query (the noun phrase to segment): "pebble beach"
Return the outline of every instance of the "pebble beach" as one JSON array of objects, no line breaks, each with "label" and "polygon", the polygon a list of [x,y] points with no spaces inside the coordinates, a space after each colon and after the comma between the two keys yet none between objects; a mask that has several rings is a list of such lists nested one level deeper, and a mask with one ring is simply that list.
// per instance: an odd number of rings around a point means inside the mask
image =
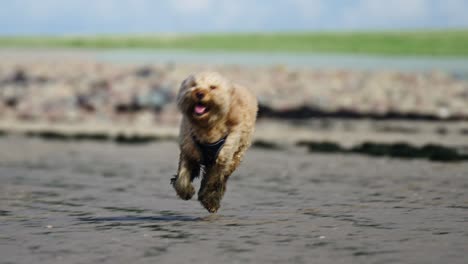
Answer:
[{"label": "pebble beach", "polygon": [[77,55],[33,56],[24,56],[1,53],[0,70],[0,119],[23,122],[80,123],[93,121],[112,124],[129,123],[150,126],[165,124],[173,125],[177,123],[179,118],[174,100],[181,81],[191,73],[204,70],[214,70],[220,72],[229,78],[247,86],[256,94],[262,107],[278,114],[299,109],[313,109],[321,113],[330,114],[344,112],[360,115],[384,116],[392,114],[429,117],[442,120],[449,119],[466,120],[468,116],[468,80],[463,77],[444,71],[437,70],[418,72],[379,69],[373,70],[292,68],[285,65],[257,66],[181,64],[173,62],[156,62],[149,64],[128,64],[105,62]]}]

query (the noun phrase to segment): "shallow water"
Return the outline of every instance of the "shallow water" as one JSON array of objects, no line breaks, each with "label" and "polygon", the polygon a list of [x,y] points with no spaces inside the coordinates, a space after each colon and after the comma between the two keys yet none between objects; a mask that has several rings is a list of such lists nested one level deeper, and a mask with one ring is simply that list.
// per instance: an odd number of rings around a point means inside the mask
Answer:
[{"label": "shallow water", "polygon": [[468,74],[468,58],[460,57],[404,56],[389,56],[357,54],[327,54],[305,53],[306,54],[279,52],[275,53],[261,52],[252,52],[194,51],[162,50],[128,49],[109,49],[107,50],[98,50],[93,52],[96,59],[115,62],[134,63],[144,63],[167,62],[198,64],[210,64],[221,65],[225,64],[259,66],[272,65],[286,65],[294,67],[303,67],[323,69],[337,69],[374,70],[378,69],[385,70],[417,71],[440,70],[457,73]]},{"label": "shallow water", "polygon": [[357,156],[305,154],[305,149],[274,151],[251,149],[242,165],[229,180],[228,190],[218,214],[210,216],[194,199],[188,202],[177,199],[169,181],[176,168],[178,151],[174,142],[163,142],[144,145],[121,145],[110,143],[91,143],[49,142],[36,139],[5,137],[0,139],[0,263],[185,263],[189,261],[200,263],[224,262],[229,263],[440,263],[466,263],[468,239],[468,163],[451,164]]},{"label": "shallow water", "polygon": [[104,49],[42,48],[0,48],[0,56],[7,58],[12,55],[17,60],[23,58],[39,58],[49,59],[55,56],[77,56],[81,58],[92,58],[93,60],[124,64],[133,63],[173,63],[207,65],[233,65],[256,66],[286,65],[290,67],[300,67],[322,69],[381,70],[420,71],[442,70],[456,74],[460,78],[468,78],[468,58],[464,57],[402,56],[391,56],[356,54],[330,54],[273,52],[237,52],[170,50],[148,49]]}]

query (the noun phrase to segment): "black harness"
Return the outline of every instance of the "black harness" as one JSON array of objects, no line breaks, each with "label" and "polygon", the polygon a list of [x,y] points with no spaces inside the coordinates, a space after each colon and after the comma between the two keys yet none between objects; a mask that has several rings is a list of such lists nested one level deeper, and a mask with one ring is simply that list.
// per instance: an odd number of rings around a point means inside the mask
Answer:
[{"label": "black harness", "polygon": [[206,167],[212,166],[215,162],[218,156],[220,151],[224,145],[227,137],[228,135],[225,136],[219,140],[213,143],[202,143],[198,141],[194,135],[192,135],[192,137],[196,145],[200,151],[201,153],[201,159],[200,164]]},{"label": "black harness", "polygon": [[[205,168],[210,167],[215,163],[220,151],[224,145],[228,134],[219,140],[213,143],[200,143],[192,133],[192,138],[195,143],[201,154],[200,165]],[[199,172],[197,169],[196,171],[192,171],[191,176],[191,180],[199,176]],[[174,185],[179,175],[174,175],[170,182]]]}]

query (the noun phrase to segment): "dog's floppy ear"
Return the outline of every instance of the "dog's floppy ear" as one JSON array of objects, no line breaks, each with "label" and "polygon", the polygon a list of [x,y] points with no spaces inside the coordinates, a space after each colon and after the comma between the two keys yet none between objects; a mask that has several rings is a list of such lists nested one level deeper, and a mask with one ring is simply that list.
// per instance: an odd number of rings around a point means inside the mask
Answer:
[{"label": "dog's floppy ear", "polygon": [[184,80],[182,82],[179,89],[176,100],[177,100],[177,104],[180,110],[183,111],[184,111],[183,106],[183,102],[185,94],[185,91],[191,83],[192,82],[194,82],[194,78],[193,75],[190,75]]},{"label": "dog's floppy ear", "polygon": [[193,82],[194,82],[194,77],[193,75],[189,75],[186,79],[182,81],[180,88],[181,90],[186,88],[187,86]]}]

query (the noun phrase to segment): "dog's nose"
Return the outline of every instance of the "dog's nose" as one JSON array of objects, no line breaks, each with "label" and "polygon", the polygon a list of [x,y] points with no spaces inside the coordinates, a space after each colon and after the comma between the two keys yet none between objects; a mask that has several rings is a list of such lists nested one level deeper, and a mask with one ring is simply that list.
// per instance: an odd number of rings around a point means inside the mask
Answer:
[{"label": "dog's nose", "polygon": [[196,97],[200,100],[204,98],[205,94],[203,92],[197,91],[195,95],[196,95]]}]

